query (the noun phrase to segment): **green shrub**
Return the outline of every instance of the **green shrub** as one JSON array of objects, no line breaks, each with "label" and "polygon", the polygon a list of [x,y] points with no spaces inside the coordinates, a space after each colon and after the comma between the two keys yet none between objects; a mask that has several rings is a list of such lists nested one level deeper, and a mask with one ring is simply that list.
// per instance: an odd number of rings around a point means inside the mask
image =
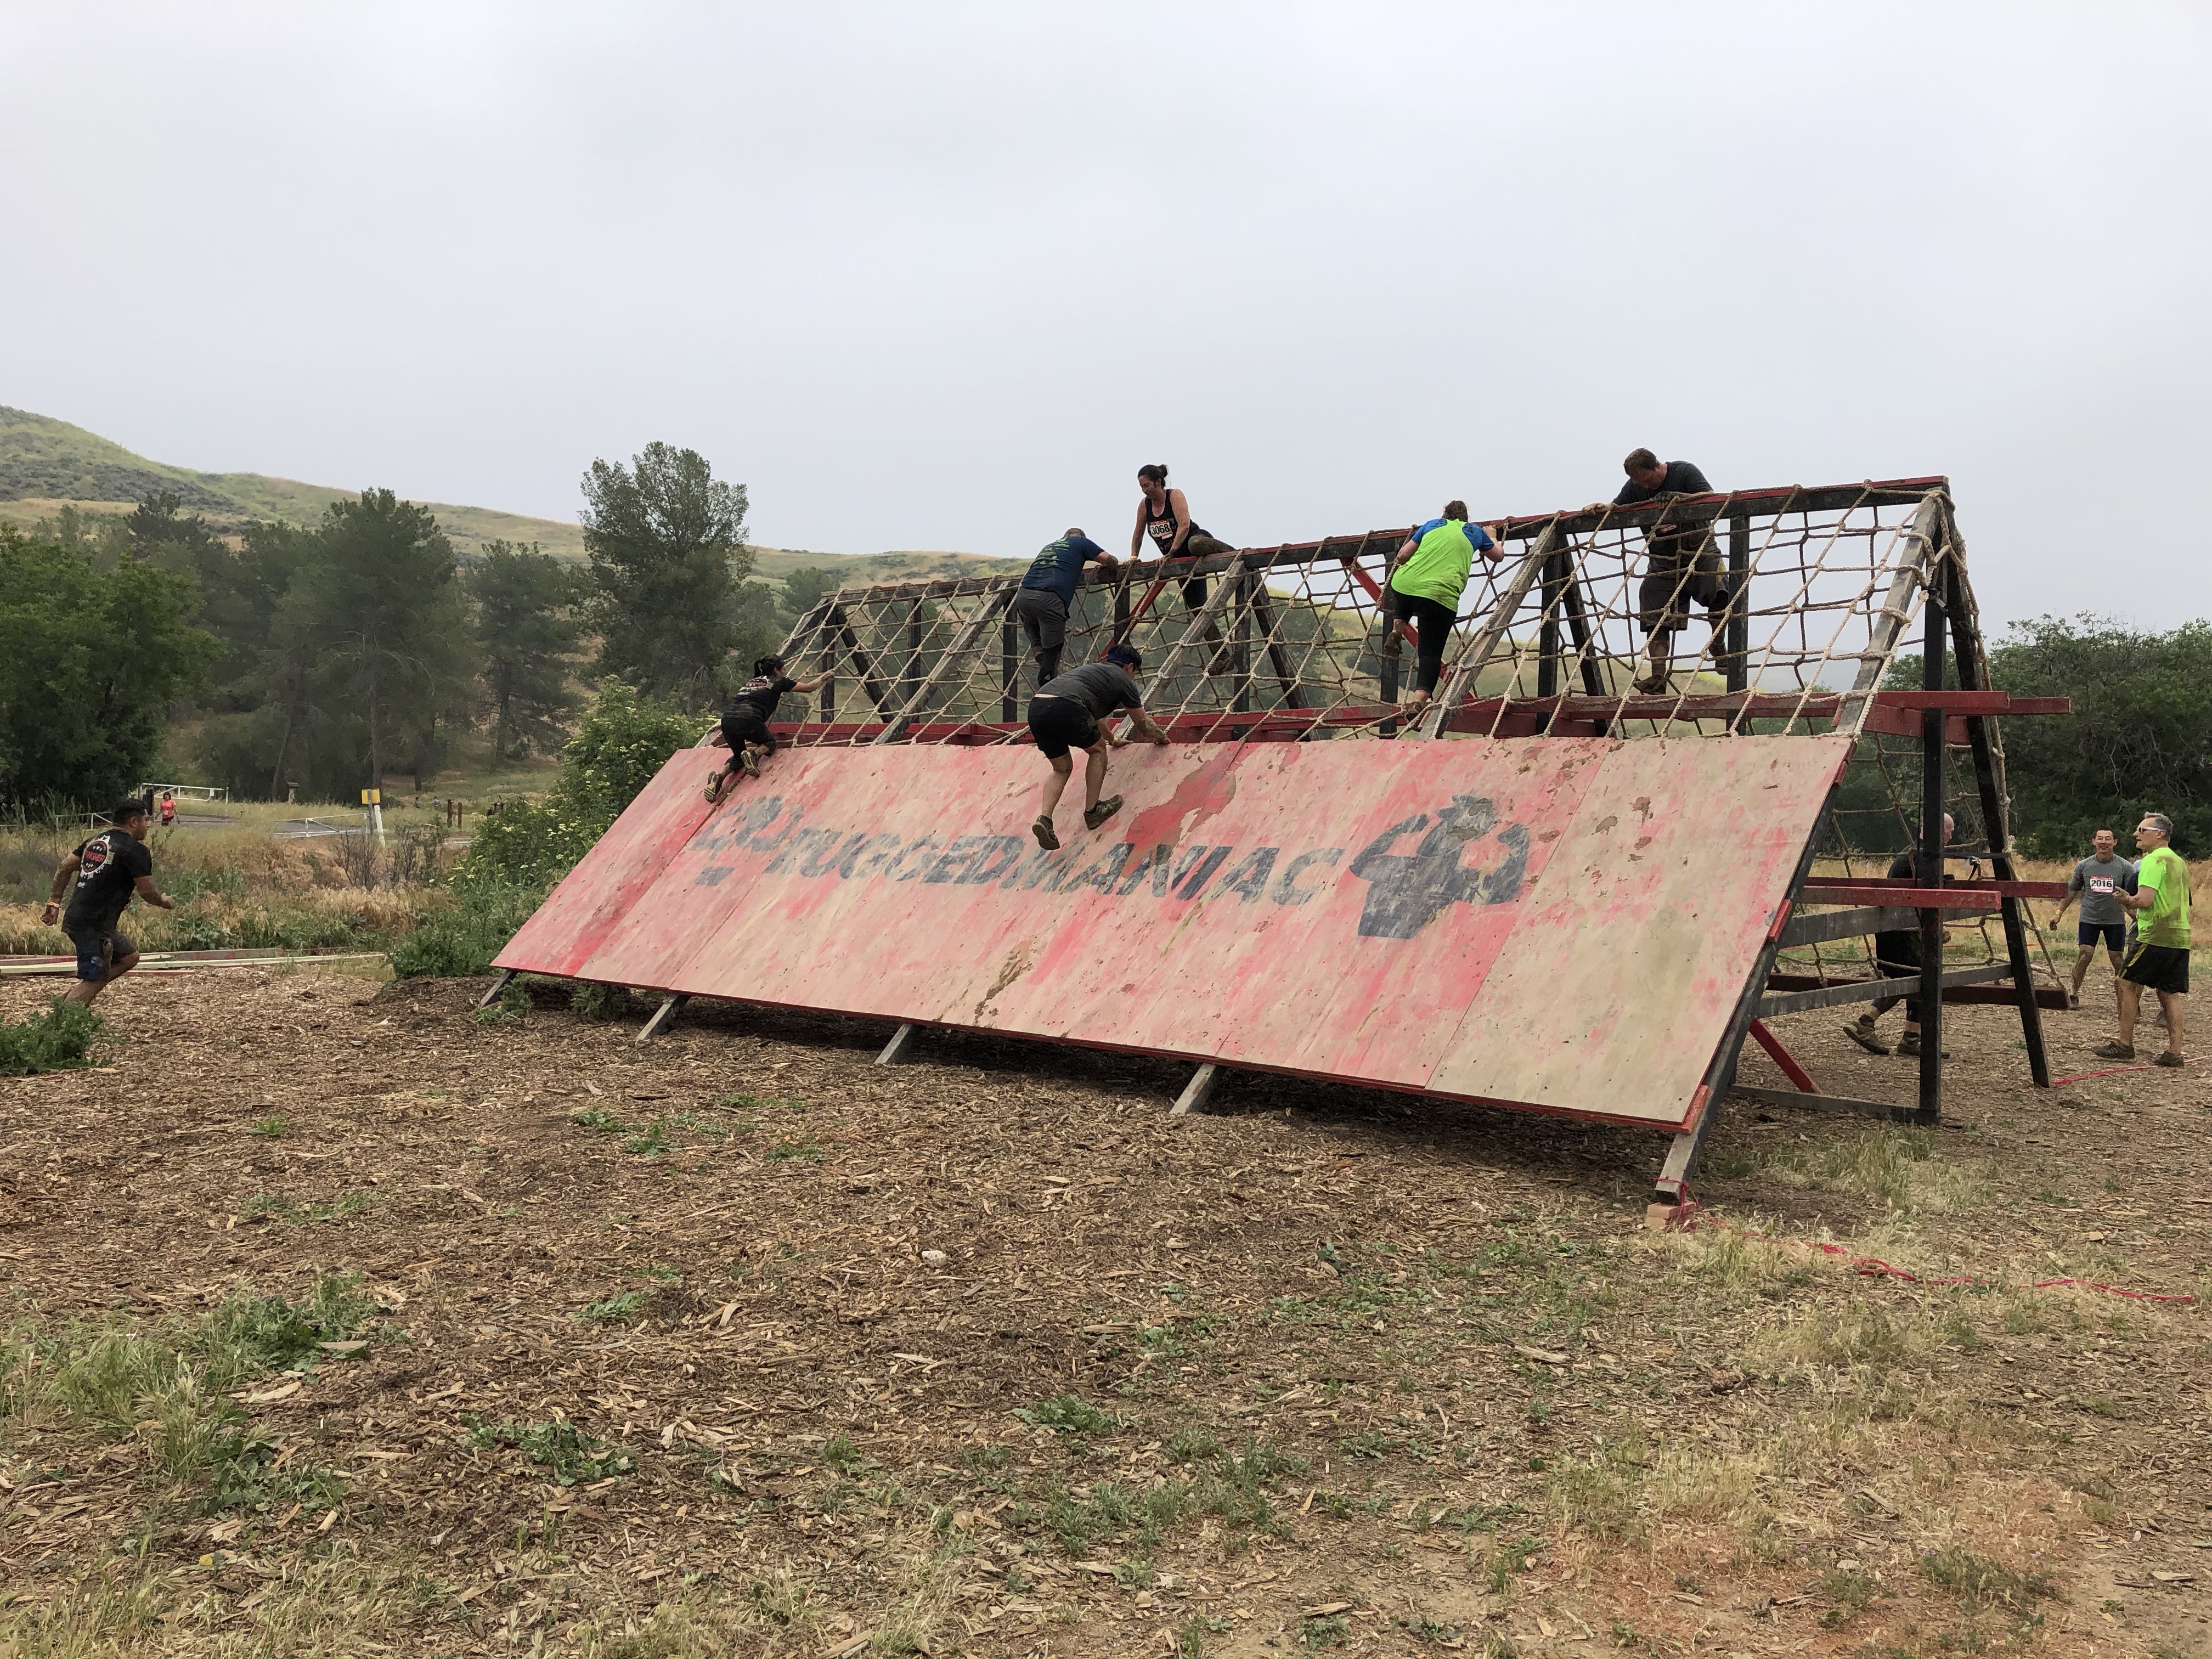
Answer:
[{"label": "green shrub", "polygon": [[469,977],[490,972],[492,962],[543,899],[544,889],[495,880],[469,879],[457,884],[457,901],[452,907],[428,914],[390,957],[396,977]]},{"label": "green shrub", "polygon": [[106,1021],[89,1006],[58,997],[52,1000],[46,1011],[21,1021],[0,1021],[0,1076],[22,1076],[89,1066],[94,1048]]}]

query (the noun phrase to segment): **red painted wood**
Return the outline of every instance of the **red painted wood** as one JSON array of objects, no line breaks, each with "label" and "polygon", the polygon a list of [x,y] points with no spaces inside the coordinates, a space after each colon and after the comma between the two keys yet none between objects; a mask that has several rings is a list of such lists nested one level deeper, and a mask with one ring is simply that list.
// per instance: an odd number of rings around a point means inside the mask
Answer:
[{"label": "red painted wood", "polygon": [[1668,1127],[1680,1125],[1741,997],[1848,739],[1753,738],[1724,743],[1545,738],[1516,742],[1218,744],[1116,751],[1109,783],[1127,803],[1102,831],[1084,833],[1073,798],[1060,813],[1063,849],[1042,854],[1026,833],[1046,769],[1032,750],[912,745],[787,750],[710,810],[697,791],[720,750],[682,751],[500,955],[498,966],[705,996],[981,1029]]},{"label": "red painted wood", "polygon": [[1753,1019],[1748,1028],[1749,1034],[1777,1064],[1794,1086],[1804,1093],[1818,1093],[1819,1090],[1811,1077],[1790,1053],[1762,1020]]}]

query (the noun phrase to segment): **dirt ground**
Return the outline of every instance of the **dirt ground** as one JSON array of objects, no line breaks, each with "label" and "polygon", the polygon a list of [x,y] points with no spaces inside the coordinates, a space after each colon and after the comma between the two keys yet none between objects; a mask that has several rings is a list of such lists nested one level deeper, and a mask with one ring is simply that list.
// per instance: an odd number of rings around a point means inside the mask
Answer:
[{"label": "dirt ground", "polygon": [[[0,1082],[0,1273],[9,1327],[0,1381],[0,1656],[112,1653],[1256,1655],[1341,1652],[2212,1655],[2212,1354],[2203,1304],[2013,1286],[2073,1276],[2168,1295],[2212,1292],[2206,1073],[2136,1071],[2039,1094],[2009,1010],[1953,1010],[1950,1127],[1928,1133],[1726,1104],[1697,1186],[1707,1228],[1661,1237],[1642,1226],[1658,1136],[1251,1076],[1231,1078],[1206,1118],[1168,1118],[1184,1067],[1043,1046],[925,1035],[909,1066],[875,1067],[882,1026],[696,1005],[649,1046],[633,1042],[642,1011],[589,1018],[552,986],[490,1020],[471,1016],[476,985],[250,970],[127,980],[101,1003],[118,1042],[105,1069]],[[1908,1098],[1913,1062],[1862,1054],[1820,1014],[1777,1027],[1830,1092]],[[243,1308],[321,1309],[303,1352],[257,1374],[215,1368]],[[2047,1016],[2060,1074],[2091,1070],[2108,1012]],[[1868,1276],[1810,1242],[1977,1285]],[[21,1015],[53,988],[0,986],[0,1014]]]}]

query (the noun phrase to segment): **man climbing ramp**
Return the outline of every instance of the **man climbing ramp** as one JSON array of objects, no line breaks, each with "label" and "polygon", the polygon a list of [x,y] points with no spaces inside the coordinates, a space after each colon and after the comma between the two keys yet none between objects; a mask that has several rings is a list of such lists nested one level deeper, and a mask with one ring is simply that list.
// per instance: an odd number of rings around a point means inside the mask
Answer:
[{"label": "man climbing ramp", "polygon": [[1118,562],[1077,527],[1071,527],[1058,539],[1038,551],[1015,597],[1011,609],[1036,655],[1038,687],[1058,676],[1069,614],[1085,564],[1094,561],[1110,571]]},{"label": "man climbing ramp", "polygon": [[716,802],[726,781],[740,769],[753,778],[760,775],[760,757],[774,753],[776,741],[769,726],[782,695],[788,693],[809,694],[818,689],[826,675],[802,684],[784,674],[785,660],[778,654],[757,659],[753,675],[727,703],[716,738],[730,750],[729,758],[712,773],[702,793],[709,803]]},{"label": "man climbing ramp", "polygon": [[1402,649],[1398,625],[1401,620],[1415,629],[1417,641],[1416,687],[1407,706],[1415,715],[1430,702],[1439,678],[1443,657],[1470,573],[1473,554],[1480,550],[1494,562],[1504,556],[1485,528],[1469,523],[1467,504],[1455,500],[1446,504],[1440,516],[1419,526],[1398,550],[1386,592],[1383,653],[1395,657]]},{"label": "man climbing ramp", "polygon": [[1086,752],[1084,820],[1086,830],[1096,830],[1112,817],[1122,804],[1121,797],[1099,798],[1108,765],[1107,749],[1125,745],[1127,739],[1107,733],[1100,723],[1123,708],[1130,710],[1136,732],[1158,745],[1165,745],[1170,738],[1141,706],[1141,690],[1133,675],[1142,665],[1139,653],[1127,644],[1109,646],[1102,661],[1088,664],[1059,676],[1040,688],[1030,705],[1027,721],[1038,749],[1050,763],[1053,772],[1044,783],[1041,812],[1031,827],[1039,846],[1048,850],[1061,845],[1054,825],[1054,815],[1073,770],[1072,749]]}]

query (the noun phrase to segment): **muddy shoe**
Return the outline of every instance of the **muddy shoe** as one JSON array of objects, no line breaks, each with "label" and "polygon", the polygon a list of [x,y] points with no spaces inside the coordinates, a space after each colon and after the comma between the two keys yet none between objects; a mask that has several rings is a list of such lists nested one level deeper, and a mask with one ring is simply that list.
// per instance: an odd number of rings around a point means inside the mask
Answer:
[{"label": "muddy shoe", "polygon": [[1097,805],[1085,811],[1084,819],[1086,829],[1095,830],[1112,818],[1123,804],[1121,797],[1116,795],[1101,799]]},{"label": "muddy shoe", "polygon": [[1872,1019],[1863,1018],[1844,1023],[1843,1028],[1844,1035],[1867,1052],[1880,1056],[1888,1056],[1891,1052],[1890,1048],[1880,1040]]},{"label": "muddy shoe", "polygon": [[1032,832],[1040,848],[1048,850],[1057,849],[1060,845],[1053,821],[1048,816],[1040,815],[1032,824]]},{"label": "muddy shoe", "polygon": [[718,767],[710,775],[702,793],[704,799],[710,804],[717,803],[726,773]]},{"label": "muddy shoe", "polygon": [[[1917,1034],[1906,1034],[1900,1038],[1893,1052],[1899,1057],[1918,1057],[1923,1052],[1923,1047]],[[1947,1060],[1952,1057],[1948,1050],[1942,1051],[1940,1059]]]},{"label": "muddy shoe", "polygon": [[1648,696],[1668,696],[1672,690],[1671,684],[1668,677],[1662,675],[1650,675],[1634,681],[1632,687],[1636,692]]},{"label": "muddy shoe", "polygon": [[1378,652],[1382,657],[1395,659],[1402,655],[1403,640],[1396,629],[1393,627],[1388,631]]},{"label": "muddy shoe", "polygon": [[2161,1053],[2153,1063],[2160,1067],[2184,1067],[2187,1063],[2184,1056],[2169,1049]]},{"label": "muddy shoe", "polygon": [[2136,1058],[2135,1047],[2112,1041],[2100,1045],[2093,1051],[2094,1056],[2104,1059],[2132,1060]]},{"label": "muddy shoe", "polygon": [[740,754],[739,763],[748,776],[757,780],[761,775],[761,764],[757,754],[750,749],[746,749]]}]

